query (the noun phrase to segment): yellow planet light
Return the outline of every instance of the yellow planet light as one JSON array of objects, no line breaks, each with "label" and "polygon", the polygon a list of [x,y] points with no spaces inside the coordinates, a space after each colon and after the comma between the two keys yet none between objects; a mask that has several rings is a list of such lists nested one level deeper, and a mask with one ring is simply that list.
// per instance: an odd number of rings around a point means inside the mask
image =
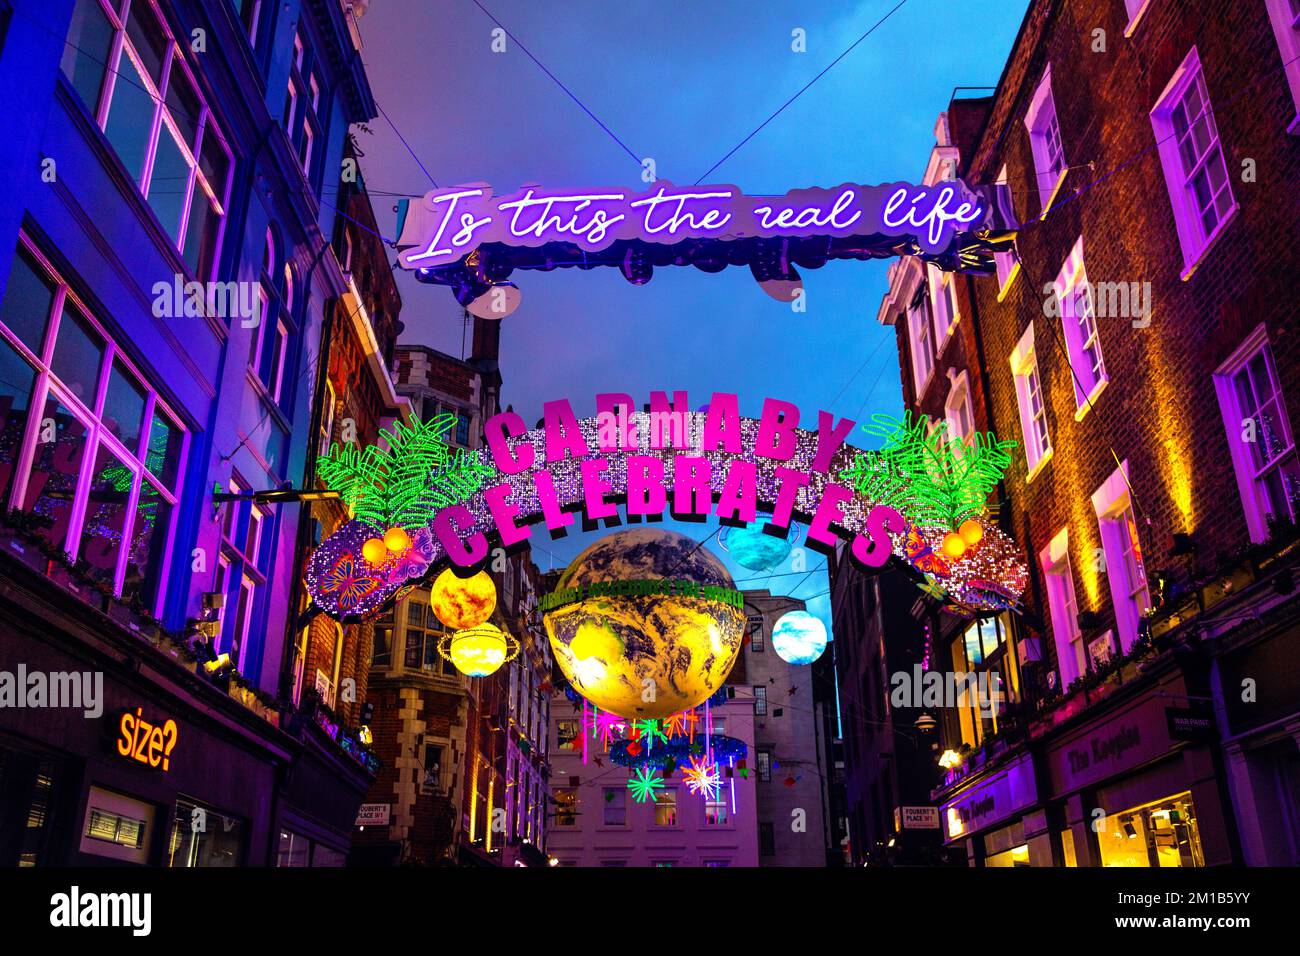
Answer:
[{"label": "yellow planet light", "polygon": [[661,718],[702,704],[723,686],[739,655],[745,624],[744,610],[715,596],[705,597],[701,588],[734,589],[734,582],[721,562],[693,539],[677,533],[652,529],[630,529],[605,536],[572,561],[556,585],[556,593],[620,582],[678,581],[690,585],[691,593],[657,591],[592,594],[554,607],[543,618],[556,661],[573,690],[603,710],[630,719]]},{"label": "yellow planet light", "polygon": [[411,547],[412,542],[410,537],[406,530],[400,527],[392,527],[383,535],[383,542],[386,548],[392,552],[401,552],[405,551]]},{"label": "yellow planet light", "polygon": [[486,677],[495,672],[511,655],[506,635],[493,624],[481,624],[474,627],[458,631],[451,635],[447,654],[458,671],[472,677]]},{"label": "yellow planet light", "polygon": [[476,627],[489,619],[496,607],[497,597],[496,589],[491,577],[485,572],[481,571],[469,578],[458,577],[449,567],[437,577],[431,589],[430,605],[434,614],[443,625],[453,630],[464,630]]},{"label": "yellow planet light", "polygon": [[942,543],[942,549],[947,556],[955,560],[962,558],[967,550],[967,543],[959,533],[953,532],[949,532],[944,535]]},{"label": "yellow planet light", "polygon": [[967,546],[973,547],[981,541],[983,536],[983,527],[977,519],[973,518],[969,518],[961,523],[958,529],[958,533]]},{"label": "yellow planet light", "polygon": [[388,549],[383,539],[379,538],[370,538],[362,545],[362,557],[370,564],[376,566],[381,564],[386,560],[388,553]]}]

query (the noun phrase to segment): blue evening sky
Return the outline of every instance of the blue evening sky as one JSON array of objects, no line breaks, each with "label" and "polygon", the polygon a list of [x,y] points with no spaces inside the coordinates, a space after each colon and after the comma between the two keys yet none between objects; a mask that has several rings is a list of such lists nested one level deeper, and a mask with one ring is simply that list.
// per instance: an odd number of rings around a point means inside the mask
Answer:
[{"label": "blue evening sky", "polygon": [[[691,268],[660,268],[647,286],[631,286],[612,268],[515,273],[523,304],[504,321],[501,340],[502,398],[533,423],[546,400],[568,397],[579,415],[592,414],[597,391],[624,391],[643,404],[652,389],[686,389],[696,409],[716,390],[739,393],[743,414],[757,415],[765,395],[792,401],[815,428],[818,408],[862,422],[875,412],[897,413],[901,403],[894,332],[875,321],[889,263],[848,261],[803,271],[807,310],[800,314],[764,295],[744,267],[710,275]],[[897,0],[766,2],[759,0],[618,0],[480,0],[485,7],[638,157],[654,157],[660,180],[692,184],[897,4]],[[619,186],[643,189],[640,166],[508,37],[504,54],[492,52],[493,22],[474,0],[375,0],[361,22],[363,57],[377,101],[420,160],[413,158],[382,115],[359,139],[382,233],[392,236],[396,226],[387,192],[413,195],[466,182],[489,182],[500,195],[532,182],[548,187]],[[996,84],[1026,7],[1026,0],[906,0],[902,7],[705,180],[755,193],[783,193],[791,188],[920,179],[933,141],[933,124],[957,87]],[[461,310],[448,290],[400,275],[406,343],[423,343],[454,355],[462,354]],[[730,562],[714,536],[707,546],[730,566],[740,585],[800,596],[830,626],[824,559],[808,550],[809,575],[790,575],[789,561],[768,580]],[[534,558],[543,569],[564,564],[594,539],[580,533],[555,542],[534,529]],[[717,527],[663,523],[700,539]],[[792,52],[792,30],[805,30],[807,53]]]}]

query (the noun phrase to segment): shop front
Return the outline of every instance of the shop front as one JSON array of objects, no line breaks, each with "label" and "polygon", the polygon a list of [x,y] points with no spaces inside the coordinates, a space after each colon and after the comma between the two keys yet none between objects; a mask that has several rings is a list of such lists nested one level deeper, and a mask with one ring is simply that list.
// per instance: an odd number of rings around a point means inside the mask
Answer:
[{"label": "shop front", "polygon": [[219,866],[264,865],[269,862],[277,774],[294,759],[294,741],[263,717],[252,712],[194,672],[194,664],[178,660],[91,605],[72,599],[57,585],[1,554],[3,582],[0,593],[0,798],[0,866]]},{"label": "shop front", "polygon": [[970,866],[999,867],[1050,865],[1050,860],[1034,859],[1031,836],[1037,831],[1035,806],[1038,801],[1032,755],[1026,751],[1013,756],[1006,763],[988,772],[973,775],[943,792],[940,810],[946,846],[964,849]]},{"label": "shop front", "polygon": [[1199,696],[1190,695],[1183,672],[1168,658],[1155,662],[1161,673],[1145,675],[1130,688],[1122,688],[1045,743],[1045,781],[1051,792],[1046,814],[1054,834],[1053,846],[1064,866],[1137,867],[1199,867],[1233,862],[1220,785],[1215,772],[1213,720]]}]

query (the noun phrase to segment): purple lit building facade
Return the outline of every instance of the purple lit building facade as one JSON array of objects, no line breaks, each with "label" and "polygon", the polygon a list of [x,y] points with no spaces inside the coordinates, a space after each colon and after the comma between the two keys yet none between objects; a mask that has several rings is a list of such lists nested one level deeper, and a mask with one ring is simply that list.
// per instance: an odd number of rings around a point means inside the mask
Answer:
[{"label": "purple lit building facade", "polygon": [[[350,288],[334,249],[337,191],[348,126],[375,116],[349,6],[324,0],[190,2],[186,0],[57,0],[14,8],[0,48],[0,94],[6,103],[0,154],[12,180],[0,203],[0,483],[4,513],[0,607],[0,671],[103,675],[102,714],[67,707],[0,710],[0,865],[340,865],[373,768],[348,728],[297,711],[291,701],[303,506],[248,498],[249,494],[300,486],[317,445],[313,406],[322,323]],[[115,745],[121,713],[175,728],[166,769],[123,756]],[[214,503],[214,492],[246,496]]]}]

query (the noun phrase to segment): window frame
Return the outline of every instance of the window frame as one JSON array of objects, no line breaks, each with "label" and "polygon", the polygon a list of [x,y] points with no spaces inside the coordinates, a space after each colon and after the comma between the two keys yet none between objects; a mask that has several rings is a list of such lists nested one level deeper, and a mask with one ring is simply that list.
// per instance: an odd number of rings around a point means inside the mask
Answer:
[{"label": "window frame", "polygon": [[[1288,459],[1295,460],[1298,454],[1292,425],[1283,387],[1278,375],[1266,326],[1263,322],[1254,328],[1233,352],[1215,371],[1212,376],[1222,416],[1239,493],[1250,539],[1253,543],[1264,543],[1270,534],[1264,477],[1271,471],[1283,469]],[[1236,380],[1243,372],[1247,373],[1257,356],[1263,354],[1279,413],[1281,426],[1286,430],[1286,448],[1260,467],[1243,436],[1243,427],[1247,418],[1236,389]],[[1258,407],[1252,417],[1256,422],[1256,444],[1261,440]],[[1294,517],[1300,518],[1300,507],[1292,510]],[[1254,378],[1251,374],[1252,391]]]},{"label": "window frame", "polygon": [[[15,332],[0,324],[0,340],[9,345],[34,371],[28,406],[28,418],[17,446],[12,479],[7,499],[0,503],[7,509],[23,510],[36,459],[44,411],[51,397],[60,403],[86,431],[64,540],[59,544],[74,563],[80,555],[93,473],[102,448],[106,450],[131,473],[132,483],[127,498],[112,581],[113,595],[122,596],[130,550],[126,545],[134,538],[140,495],[146,483],[170,512],[154,594],[147,608],[153,617],[162,617],[177,530],[177,518],[192,434],[145,374],[117,344],[115,336],[25,232],[20,232],[10,269],[24,258],[53,289],[42,327],[41,355],[37,355]],[[88,405],[61,381],[52,367],[63,321],[74,315],[92,330],[102,345],[92,405]],[[110,431],[104,420],[109,383],[118,368],[145,395],[135,449],[130,449]],[[153,421],[160,416],[181,439],[172,489],[147,468]]]},{"label": "window frame", "polygon": [[1264,0],[1285,69],[1286,80],[1297,112],[1285,129],[1289,135],[1300,135],[1300,14],[1292,11],[1290,0]]},{"label": "window frame", "polygon": [[[973,435],[978,431],[974,418],[968,371],[963,369],[960,373],[952,374],[948,394],[945,399],[945,419],[949,439],[958,438],[968,445],[973,441]],[[961,428],[961,418],[963,414],[968,424],[966,429]]]},{"label": "window frame", "polygon": [[[1069,171],[1069,166],[1064,145],[1059,113],[1056,109],[1051,85],[1052,69],[1050,62],[1045,69],[1028,107],[1023,121],[1029,137],[1034,165],[1035,181],[1039,189],[1040,203],[1040,218],[1050,210]],[[1060,168],[1054,173],[1051,167],[1052,157],[1052,132],[1054,127],[1056,140],[1055,145]]]},{"label": "window frame", "polygon": [[[1106,563],[1106,575],[1112,598],[1121,653],[1126,653],[1138,639],[1143,614],[1150,609],[1151,603],[1133,503],[1128,481],[1128,462],[1126,458],[1093,494],[1091,500],[1097,519],[1102,548]],[[1135,555],[1134,565],[1130,566],[1128,558]]]},{"label": "window frame", "polygon": [[[234,177],[234,154],[197,80],[197,74],[184,54],[187,44],[179,43],[160,6],[151,0],[83,0],[99,7],[113,33],[95,104],[85,104],[87,111],[151,213],[188,274],[202,282],[210,281],[216,273],[225,236]],[[119,80],[137,86],[154,102],[139,172],[128,168],[107,132],[108,122]],[[175,238],[149,200],[161,136],[170,134],[188,170]],[[125,28],[134,4],[146,4],[161,31],[164,50],[157,80],[144,65]],[[185,257],[193,204],[202,193],[220,220],[206,268],[199,261],[192,268]],[[199,114],[193,118],[193,141],[184,141],[169,102],[173,71],[178,61],[187,87],[199,104]],[[200,166],[210,130],[225,161],[225,184],[212,184]],[[130,77],[133,73],[144,83],[143,87]],[[70,80],[60,67],[60,74],[70,86]],[[121,60],[125,56],[129,62],[129,72]]]},{"label": "window frame", "polygon": [[[1075,420],[1079,421],[1086,415],[1109,382],[1100,335],[1094,299],[1086,271],[1082,236],[1080,234],[1054,281],[1053,288],[1066,346],[1076,404]],[[1091,350],[1095,350],[1096,358],[1094,363]]]},{"label": "window frame", "polygon": [[[934,376],[937,358],[934,342],[934,335],[929,298],[924,292],[919,292],[910,305],[905,309],[914,385],[917,399],[925,394]],[[924,368],[923,370],[920,356],[924,356]]]},{"label": "window frame", "polygon": [[[1214,117],[1213,106],[1197,47],[1193,45],[1160,94],[1149,112],[1183,258],[1182,280],[1189,279],[1227,228],[1235,219],[1240,207],[1232,188],[1226,149]],[[1174,110],[1182,104],[1192,84],[1197,85],[1203,98],[1204,112],[1213,130],[1213,138],[1190,172],[1184,167],[1173,119]],[[1219,213],[1215,202],[1218,219],[1213,229],[1206,233],[1200,209],[1193,198],[1190,206],[1187,198],[1192,182],[1216,150],[1223,166],[1224,186],[1217,196],[1226,191],[1230,200],[1226,210]]]},{"label": "window frame", "polygon": [[[1073,681],[1087,672],[1089,657],[1078,623],[1079,608],[1072,567],[1068,549],[1069,538],[1067,526],[1062,528],[1040,552],[1039,561],[1048,603],[1050,623],[1057,656],[1058,671],[1061,679],[1060,691],[1064,692]],[[1070,664],[1067,672],[1066,661]]]},{"label": "window frame", "polygon": [[[1026,483],[1031,482],[1053,456],[1050,424],[1048,420],[1046,394],[1043,389],[1034,342],[1034,324],[1031,320],[1012,353],[1009,360],[1015,385],[1023,445],[1026,453]],[[1035,412],[1033,406],[1036,388],[1039,410]],[[1041,443],[1037,423],[1042,420]]]}]

